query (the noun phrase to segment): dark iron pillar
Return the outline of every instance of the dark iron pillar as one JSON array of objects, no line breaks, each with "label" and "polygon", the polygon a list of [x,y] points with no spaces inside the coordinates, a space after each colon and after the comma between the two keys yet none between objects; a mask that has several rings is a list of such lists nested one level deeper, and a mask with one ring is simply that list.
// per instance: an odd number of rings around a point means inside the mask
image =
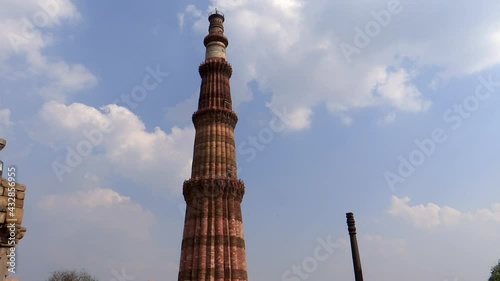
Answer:
[{"label": "dark iron pillar", "polygon": [[356,230],[354,217],[353,213],[346,213],[347,222],[350,239],[353,263],[355,277],[355,281],[363,281],[362,269],[361,264],[358,245],[356,235]]}]

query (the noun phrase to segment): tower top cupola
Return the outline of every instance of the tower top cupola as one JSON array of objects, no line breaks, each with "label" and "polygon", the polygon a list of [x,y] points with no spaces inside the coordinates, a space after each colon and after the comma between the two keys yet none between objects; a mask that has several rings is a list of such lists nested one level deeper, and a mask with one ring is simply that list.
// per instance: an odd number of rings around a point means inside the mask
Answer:
[{"label": "tower top cupola", "polygon": [[223,24],[225,19],[224,14],[216,9],[215,11],[211,12],[208,18],[210,23],[209,28],[209,33],[204,39],[204,43],[206,50],[205,60],[212,58],[221,58],[226,59],[226,49],[228,45],[228,40],[224,33],[224,26]]}]

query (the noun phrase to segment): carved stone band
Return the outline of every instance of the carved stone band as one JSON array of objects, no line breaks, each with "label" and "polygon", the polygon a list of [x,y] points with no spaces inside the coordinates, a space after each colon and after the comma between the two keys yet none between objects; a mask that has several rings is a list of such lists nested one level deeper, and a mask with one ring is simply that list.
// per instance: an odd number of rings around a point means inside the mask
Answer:
[{"label": "carved stone band", "polygon": [[[222,212],[217,210],[215,211],[214,216],[216,219],[219,218],[232,220],[233,219],[238,222],[243,223],[241,211],[240,207],[236,209],[238,210],[235,210],[228,216]],[[186,218],[185,216],[186,221],[199,219],[202,214],[203,209],[199,206],[191,207],[193,206],[188,206],[189,211],[186,214]]]},{"label": "carved stone band", "polygon": [[217,198],[221,197],[234,199],[240,202],[242,201],[245,191],[244,183],[240,180],[222,179],[191,179],[184,182],[183,187],[183,194],[186,202],[189,202],[195,198],[199,199],[208,198]]},{"label": "carved stone band", "polygon": [[212,235],[207,236],[203,235],[198,237],[192,237],[184,238],[182,242],[182,249],[191,247],[206,246],[214,245],[215,247],[220,246],[228,247],[229,246],[234,246],[240,248],[245,248],[245,242],[243,238],[232,236],[217,235],[211,236]]},{"label": "carved stone band", "polygon": [[[178,280],[188,281],[195,280],[201,280],[197,278],[200,276],[211,277],[216,279],[231,280],[248,280],[247,274],[247,270],[234,269],[224,268],[224,270],[213,268],[207,268],[205,269],[198,269],[184,270],[179,272],[179,276]],[[208,280],[213,280],[212,278]]]},{"label": "carved stone band", "polygon": [[[220,72],[226,74],[229,79],[232,75],[232,67],[226,60],[218,58],[211,58],[202,63],[199,67],[199,73],[202,78],[207,74],[216,72]],[[224,36],[216,35],[209,35],[208,38],[213,39],[214,36],[220,38],[224,38]]]},{"label": "carved stone band", "polygon": [[238,120],[237,115],[233,111],[224,109],[202,109],[204,110],[199,110],[193,114],[192,119],[196,129],[203,125],[211,125],[215,123],[221,123],[225,124],[229,126],[234,130],[235,127]]}]

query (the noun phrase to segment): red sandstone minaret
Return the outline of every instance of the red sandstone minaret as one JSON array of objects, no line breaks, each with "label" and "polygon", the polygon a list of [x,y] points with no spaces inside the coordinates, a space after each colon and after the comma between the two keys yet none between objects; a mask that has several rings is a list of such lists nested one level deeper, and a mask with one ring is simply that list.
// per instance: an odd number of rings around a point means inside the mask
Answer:
[{"label": "red sandstone minaret", "polygon": [[226,49],[229,40],[224,36],[224,15],[216,10],[209,17],[209,33],[204,40],[206,51],[205,61],[199,66],[199,72],[202,79],[198,107],[192,118],[196,130],[191,178],[183,183],[183,194],[187,204],[179,270],[178,281],[202,281],[208,280],[219,281],[248,280],[247,275],[245,247],[241,209],[241,204],[244,193],[244,183],[237,178],[237,169],[234,134],[237,117],[232,108],[229,80],[232,74],[232,68],[226,60]]}]

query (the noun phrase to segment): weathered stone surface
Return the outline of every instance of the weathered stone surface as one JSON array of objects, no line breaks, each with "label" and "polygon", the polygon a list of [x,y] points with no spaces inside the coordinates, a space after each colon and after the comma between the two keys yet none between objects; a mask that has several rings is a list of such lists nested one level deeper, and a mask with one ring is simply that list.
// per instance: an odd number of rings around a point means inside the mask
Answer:
[{"label": "weathered stone surface", "polygon": [[24,215],[24,209],[19,208],[15,208],[14,211],[14,218],[17,219],[17,223],[20,224],[22,224],[23,219]]},{"label": "weathered stone surface", "polygon": [[[24,202],[26,186],[24,184],[16,183],[15,187],[16,191],[13,191],[11,186],[13,182],[9,182],[6,178],[0,178],[0,191],[2,191],[3,196],[0,196],[0,237],[8,236],[9,230],[5,228],[5,225],[11,223],[15,223],[17,227],[21,227],[20,225],[22,224],[24,216]],[[9,193],[9,187],[12,190]],[[13,197],[8,195],[13,195]],[[15,208],[12,210],[10,209]]]},{"label": "weathered stone surface", "polygon": [[5,178],[1,178],[1,179],[0,183],[2,187],[9,187],[9,181]]},{"label": "weathered stone surface", "polygon": [[24,200],[20,199],[15,199],[15,204],[16,208],[24,208]]},{"label": "weathered stone surface", "polygon": [[[6,265],[7,257],[7,251],[13,246],[18,244],[20,240],[24,237],[27,230],[25,227],[21,226],[24,215],[24,202],[26,187],[24,184],[17,183],[11,180],[10,182],[5,178],[1,178],[0,181],[0,281],[5,279],[3,277],[8,275],[7,266],[1,266]],[[17,278],[7,278],[6,280],[17,281]],[[8,228],[12,222],[15,227]]]},{"label": "weathered stone surface", "polygon": [[23,191],[18,191],[16,194],[16,198],[19,199],[24,200],[25,196],[25,192]]},{"label": "weathered stone surface", "polygon": [[21,210],[24,206],[24,200],[22,199],[18,199],[15,197],[0,196],[0,211],[4,211],[4,212],[10,207],[17,208],[21,208]]},{"label": "weathered stone surface", "polygon": [[5,225],[0,228],[0,249],[3,247],[11,247],[12,245],[12,241],[11,243],[10,237],[15,237],[14,241],[15,241],[16,246],[18,244],[19,240],[23,238],[24,237],[27,230],[26,227],[23,227],[19,225],[15,225],[14,232],[14,236],[11,235],[11,229],[6,227]]},{"label": "weathered stone surface", "polygon": [[[183,183],[183,194],[187,205],[178,278],[179,281],[203,281],[207,280],[226,281],[248,281],[246,261],[245,244],[241,214],[241,204],[245,191],[244,183],[237,176],[236,147],[234,139],[234,130],[238,119],[232,108],[229,78],[232,74],[232,69],[224,56],[214,55],[216,53],[225,54],[225,48],[228,42],[223,33],[223,24],[224,18],[219,12],[209,16],[210,25],[209,34],[204,38],[207,49],[207,56],[205,62],[200,65],[199,70],[202,80],[198,105],[198,110],[193,114],[192,119],[196,130],[191,178]],[[213,45],[222,46],[223,50],[218,49],[215,53]]]},{"label": "weathered stone surface", "polygon": [[25,227],[19,227],[19,229],[16,236],[17,239],[22,239],[24,236],[27,230],[27,228]]},{"label": "weathered stone surface", "polygon": [[8,197],[2,196],[0,196],[0,209],[5,209],[7,207],[8,203]]},{"label": "weathered stone surface", "polygon": [[16,183],[16,186],[15,187],[17,191],[22,191],[22,192],[26,191],[26,186],[24,184]]}]

